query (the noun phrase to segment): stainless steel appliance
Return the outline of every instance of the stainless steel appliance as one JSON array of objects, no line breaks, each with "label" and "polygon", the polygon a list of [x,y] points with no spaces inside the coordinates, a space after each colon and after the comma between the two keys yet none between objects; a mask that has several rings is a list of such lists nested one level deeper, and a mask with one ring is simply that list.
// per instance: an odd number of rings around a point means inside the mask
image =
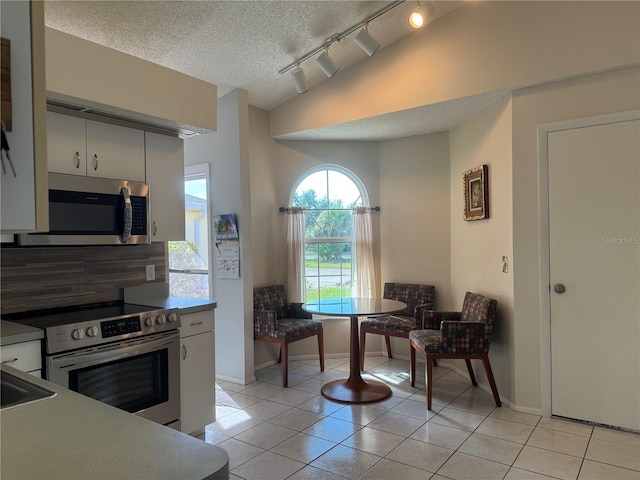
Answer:
[{"label": "stainless steel appliance", "polygon": [[49,229],[48,233],[23,234],[19,236],[19,244],[24,245],[76,245],[97,244],[102,245],[150,243],[149,224],[149,187],[148,183],[83,176],[49,173]]},{"label": "stainless steel appliance", "polygon": [[17,322],[43,329],[45,333],[43,362],[46,379],[52,382],[129,412],[175,429],[180,430],[180,343],[179,335],[180,319],[178,309],[164,309],[128,304],[78,306],[72,310],[44,313],[26,318],[11,318]]}]

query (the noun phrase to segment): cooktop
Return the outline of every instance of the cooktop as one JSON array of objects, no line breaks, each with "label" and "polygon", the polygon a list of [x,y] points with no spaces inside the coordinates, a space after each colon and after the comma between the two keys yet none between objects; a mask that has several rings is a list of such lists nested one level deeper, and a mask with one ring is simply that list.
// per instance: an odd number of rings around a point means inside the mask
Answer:
[{"label": "cooktop", "polygon": [[123,317],[124,316],[154,312],[159,313],[165,311],[165,309],[154,307],[117,302],[107,303],[91,304],[45,310],[41,310],[8,314],[2,316],[2,320],[7,320],[45,330],[48,328],[63,325],[72,324],[90,321],[99,321]]}]

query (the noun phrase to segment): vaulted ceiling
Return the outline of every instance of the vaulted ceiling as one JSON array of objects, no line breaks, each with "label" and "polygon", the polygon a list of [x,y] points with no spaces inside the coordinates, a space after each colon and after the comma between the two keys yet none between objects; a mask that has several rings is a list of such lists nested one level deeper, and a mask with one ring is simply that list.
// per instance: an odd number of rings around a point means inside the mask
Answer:
[{"label": "vaulted ceiling", "polygon": [[[49,27],[132,55],[215,84],[221,97],[235,88],[247,89],[249,104],[269,110],[297,96],[288,73],[278,74],[280,70],[321,45],[329,38],[359,23],[390,3],[386,1],[324,0],[319,1],[289,0],[283,1],[261,0],[237,1],[216,0],[198,1],[185,0],[171,1],[77,1],[47,0],[45,4],[45,24]],[[503,93],[495,92],[488,95],[434,105],[292,135],[289,139],[354,140],[377,140],[446,130],[495,101]],[[408,24],[408,16],[419,4],[414,1],[405,1],[369,23],[369,32],[384,48],[415,32]],[[329,53],[342,70],[369,58],[353,41],[355,33],[330,46]],[[420,7],[433,11],[425,26],[461,6],[464,1],[422,1]],[[329,80],[311,57],[302,64],[310,87]]]}]

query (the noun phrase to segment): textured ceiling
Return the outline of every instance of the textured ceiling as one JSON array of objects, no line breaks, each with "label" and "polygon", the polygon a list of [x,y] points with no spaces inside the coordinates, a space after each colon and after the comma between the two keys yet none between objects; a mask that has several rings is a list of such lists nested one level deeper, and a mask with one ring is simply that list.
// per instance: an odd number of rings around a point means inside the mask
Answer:
[{"label": "textured ceiling", "polygon": [[[312,0],[194,1],[70,1],[48,0],[45,4],[45,24],[50,27],[173,69],[217,85],[219,97],[236,88],[248,90],[249,104],[269,110],[298,95],[288,74],[280,75],[278,71],[324,43],[326,39],[355,25],[391,2],[387,1]],[[387,115],[297,134],[285,138],[371,140],[420,134],[447,129],[493,102],[505,92],[496,93]],[[412,33],[407,21],[408,14],[415,8],[416,2],[406,1],[371,22],[368,31],[385,47]],[[369,57],[353,42],[353,33],[329,49],[331,57],[344,69]],[[432,21],[463,5],[463,1],[422,1],[422,9],[433,7]],[[323,81],[330,81],[311,58],[302,64],[310,87]]]}]

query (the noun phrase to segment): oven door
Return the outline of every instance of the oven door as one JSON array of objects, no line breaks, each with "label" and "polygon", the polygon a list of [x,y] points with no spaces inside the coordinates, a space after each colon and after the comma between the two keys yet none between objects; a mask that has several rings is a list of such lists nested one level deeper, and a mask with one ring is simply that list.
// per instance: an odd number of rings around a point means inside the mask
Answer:
[{"label": "oven door", "polygon": [[180,419],[180,377],[179,332],[173,331],[51,356],[47,358],[47,379],[54,383],[144,418],[167,425]]}]

